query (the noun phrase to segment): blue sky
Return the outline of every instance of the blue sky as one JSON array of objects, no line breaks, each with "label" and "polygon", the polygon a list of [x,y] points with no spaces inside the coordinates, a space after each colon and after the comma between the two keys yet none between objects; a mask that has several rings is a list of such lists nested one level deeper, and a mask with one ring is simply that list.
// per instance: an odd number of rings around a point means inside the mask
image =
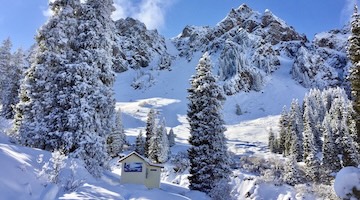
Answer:
[{"label": "blue sky", "polygon": [[[115,0],[117,10],[114,14],[114,19],[129,16],[139,19],[144,22],[149,28],[157,28],[161,34],[168,38],[178,35],[186,25],[207,25],[214,26],[225,17],[231,8],[236,8],[245,3],[254,10],[262,12],[266,9],[270,10],[276,15],[284,20],[290,25],[294,27],[298,32],[306,34],[311,41],[315,33],[337,28],[341,28],[344,24],[348,22],[353,10],[353,4],[359,0]],[[49,0],[1,0],[0,15],[0,39],[1,41],[10,36],[13,42],[15,48],[21,47],[28,48],[34,41],[33,39],[37,29],[46,22],[46,11]]]}]

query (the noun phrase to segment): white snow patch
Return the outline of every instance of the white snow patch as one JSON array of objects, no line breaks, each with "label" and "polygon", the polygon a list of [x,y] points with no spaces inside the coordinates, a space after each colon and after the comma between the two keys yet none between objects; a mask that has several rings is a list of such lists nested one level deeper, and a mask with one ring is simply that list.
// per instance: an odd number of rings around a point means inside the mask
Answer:
[{"label": "white snow patch", "polygon": [[353,188],[356,188],[357,191],[360,191],[360,169],[355,167],[345,167],[342,169],[337,173],[335,181],[334,186],[335,191],[338,197],[343,198],[341,199],[350,198],[346,195],[353,193]]}]

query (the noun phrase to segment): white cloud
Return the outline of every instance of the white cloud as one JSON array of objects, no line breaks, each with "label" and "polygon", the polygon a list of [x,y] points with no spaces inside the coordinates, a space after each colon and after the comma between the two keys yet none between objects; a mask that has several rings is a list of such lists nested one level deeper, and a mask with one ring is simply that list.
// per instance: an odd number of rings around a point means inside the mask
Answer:
[{"label": "white cloud", "polygon": [[[160,29],[164,27],[166,13],[168,9],[176,0],[114,0],[116,10],[111,17],[115,20],[122,18],[131,17],[139,20],[146,25],[148,29]],[[49,17],[54,13],[48,8],[42,9],[44,17]],[[50,2],[55,0],[49,0]]]},{"label": "white cloud", "polygon": [[49,17],[53,15],[53,13],[51,9],[49,8],[45,9],[43,9],[42,14],[46,17],[48,18]]},{"label": "white cloud", "polygon": [[[43,16],[46,16],[44,17],[48,18],[53,15],[53,13],[49,6],[45,8],[42,8],[42,12]],[[54,0],[49,0],[49,1],[48,5],[50,2],[54,2]]]},{"label": "white cloud", "polygon": [[137,19],[144,23],[148,29],[160,29],[164,26],[165,22],[165,16],[167,10],[175,0],[143,0],[139,1],[119,0],[115,0],[115,4],[116,10],[113,14],[113,19],[117,20],[121,18],[130,17]]},{"label": "white cloud", "polygon": [[112,18],[115,20],[117,20],[121,18],[132,17],[132,14],[137,12],[135,9],[137,8],[134,6],[132,1],[126,0],[115,0],[115,6],[116,10],[113,14]]}]

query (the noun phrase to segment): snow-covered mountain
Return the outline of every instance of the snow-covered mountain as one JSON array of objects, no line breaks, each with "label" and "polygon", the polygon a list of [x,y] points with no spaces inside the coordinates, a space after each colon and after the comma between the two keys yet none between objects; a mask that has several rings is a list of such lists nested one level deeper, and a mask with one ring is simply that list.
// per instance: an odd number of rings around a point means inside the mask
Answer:
[{"label": "snow-covered mountain", "polygon": [[347,72],[346,43],[349,29],[339,30],[335,30],[324,33],[317,34],[312,42],[308,41],[306,37],[296,32],[295,29],[279,18],[274,15],[271,11],[267,10],[263,13],[257,12],[245,5],[241,5],[239,8],[231,10],[229,14],[220,22],[214,27],[201,27],[187,26],[179,36],[172,40],[180,52],[180,56],[184,56],[190,61],[193,57],[194,52],[200,51],[203,52],[208,51],[212,53],[213,59],[216,63],[216,68],[219,72],[220,80],[224,81],[224,89],[227,94],[233,94],[241,90],[260,90],[264,84],[263,80],[278,68],[280,64],[278,56],[286,56],[294,61],[291,72],[292,78],[305,87],[317,87],[324,88],[328,86],[341,85]]},{"label": "snow-covered mountain", "polygon": [[347,38],[349,37],[349,28],[347,27],[341,30],[333,30],[321,33],[315,35],[313,42],[299,48],[295,56],[295,60],[292,71],[292,77],[305,87],[316,87],[323,88],[331,86],[343,85],[346,77],[348,75],[350,63],[346,53]]},{"label": "snow-covered mountain", "polygon": [[[120,72],[129,68],[138,69],[138,73],[134,78],[133,88],[151,87],[153,80],[148,86],[144,85],[144,76],[148,77],[150,71],[174,68],[175,61],[180,58],[184,58],[188,61],[199,58],[197,53],[209,52],[214,64],[214,71],[218,76],[226,94],[232,95],[242,91],[261,91],[269,78],[281,66],[280,57],[285,57],[293,61],[289,75],[304,87],[308,88],[315,87],[324,88],[330,86],[343,85],[348,71],[348,60],[346,56],[346,46],[349,29],[335,30],[317,34],[313,41],[308,41],[305,35],[299,33],[291,26],[268,10],[263,13],[256,12],[243,3],[239,8],[231,10],[229,14],[214,27],[204,26],[186,26],[179,35],[168,42],[155,31],[150,31],[146,29],[145,25],[131,18],[123,19],[116,22],[117,33],[119,37],[117,57],[122,63]],[[171,50],[173,44],[178,51]]]},{"label": "snow-covered mountain", "polygon": [[147,30],[144,24],[137,20],[130,18],[120,19],[115,22],[116,29],[115,27],[117,45],[114,51],[114,55],[116,63],[115,69],[117,72],[121,72],[125,71],[129,68],[133,68],[137,69],[151,66],[153,68],[162,70],[163,69],[168,69],[171,64],[171,58],[167,51],[164,37],[158,34],[157,30]]}]

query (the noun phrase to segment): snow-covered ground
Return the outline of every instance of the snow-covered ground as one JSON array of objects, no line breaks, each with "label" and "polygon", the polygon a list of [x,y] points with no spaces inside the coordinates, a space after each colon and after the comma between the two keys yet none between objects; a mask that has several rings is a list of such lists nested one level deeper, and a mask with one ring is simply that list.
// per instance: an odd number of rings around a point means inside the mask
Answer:
[{"label": "snow-covered ground", "polygon": [[[76,177],[80,182],[76,183],[78,187],[74,190],[65,191],[52,184],[47,184],[45,180],[40,174],[42,167],[52,155],[48,152],[14,145],[9,142],[7,137],[0,133],[0,158],[1,162],[0,179],[0,199],[128,199],[209,199],[204,193],[187,190],[187,184],[186,173],[178,174],[171,172],[171,165],[167,164],[167,175],[162,177],[161,188],[150,190],[138,185],[120,185],[119,167],[115,164],[111,166],[111,170],[98,180],[93,179],[83,168],[78,167]],[[147,115],[151,107],[157,109],[159,118],[165,118],[168,129],[172,128],[177,136],[176,140],[177,144],[172,149],[173,155],[179,152],[185,152],[189,146],[187,140],[189,136],[188,124],[186,119],[187,101],[187,88],[189,88],[189,79],[195,72],[195,67],[201,54],[196,54],[191,62],[181,58],[175,60],[170,71],[166,70],[160,71],[156,70],[143,72],[140,79],[143,89],[134,90],[131,85],[135,78],[140,72],[130,69],[123,73],[117,75],[117,79],[114,87],[117,101],[116,108],[121,109],[123,116],[123,123],[128,141],[133,143],[140,130],[144,130]],[[228,139],[229,149],[238,161],[242,155],[259,155],[271,159],[273,155],[268,152],[267,145],[268,131],[272,128],[276,133],[279,115],[284,105],[289,105],[293,98],[302,99],[307,90],[292,80],[290,75],[291,61],[281,57],[281,66],[272,76],[268,78],[265,87],[259,92],[244,92],[228,97],[225,103],[223,112],[227,130],[225,134]],[[289,186],[276,186],[272,184],[263,183],[259,184],[253,174],[246,174],[234,168],[234,176],[232,180],[233,194],[236,199],[243,199],[250,194],[249,198],[258,199],[287,199],[294,196],[294,189]],[[235,111],[237,103],[241,107],[243,114],[237,116]],[[59,182],[67,183],[63,176]],[[171,184],[176,181],[179,185]],[[167,48],[176,51],[172,47]]]},{"label": "snow-covered ground", "polygon": [[[166,199],[183,200],[194,199],[205,200],[209,199],[206,195],[200,192],[192,191],[184,187],[165,182],[161,182],[161,188],[149,190],[145,186],[137,185],[120,185],[120,181],[119,171],[114,164],[112,172],[106,172],[102,178],[97,180],[91,177],[83,167],[77,167],[75,176],[78,181],[77,188],[73,191],[64,191],[57,186],[67,184],[69,180],[67,176],[60,177],[58,185],[49,184],[43,176],[40,176],[43,166],[49,159],[51,155],[49,152],[41,150],[18,146],[9,143],[8,138],[1,133],[0,136],[0,158],[1,162],[0,179],[0,199],[8,200],[37,200],[42,199],[46,200],[57,199],[104,199],[108,200],[112,199],[116,200],[129,199]],[[69,166],[64,168],[71,168]]]}]

